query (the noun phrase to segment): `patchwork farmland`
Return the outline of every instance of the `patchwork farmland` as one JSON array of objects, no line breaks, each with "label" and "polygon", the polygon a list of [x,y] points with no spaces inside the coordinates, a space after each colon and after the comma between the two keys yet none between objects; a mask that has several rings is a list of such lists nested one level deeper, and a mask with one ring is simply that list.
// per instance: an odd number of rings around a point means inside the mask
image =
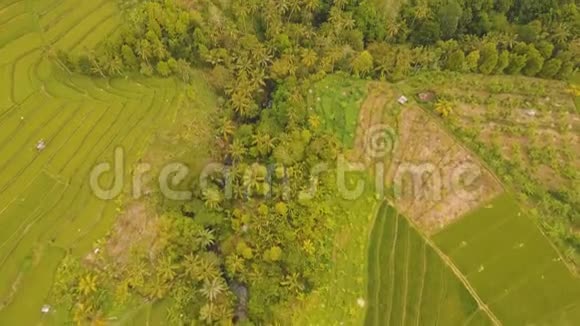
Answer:
[{"label": "patchwork farmland", "polygon": [[[55,269],[68,250],[78,256],[91,250],[94,241],[103,236],[110,227],[116,214],[116,202],[98,200],[90,191],[88,180],[89,172],[94,165],[103,161],[112,162],[114,150],[118,145],[124,149],[124,171],[128,173],[154,131],[171,121],[179,100],[179,86],[171,80],[142,79],[138,78],[96,79],[68,74],[50,60],[57,50],[78,51],[91,48],[114,31],[120,22],[115,1],[4,1],[0,3],[0,135],[0,324],[8,324],[16,319],[23,325],[37,324],[41,317],[40,309],[50,289]],[[41,138],[46,144],[46,148],[39,152],[35,147]],[[102,180],[104,186],[111,179]]]},{"label": "patchwork farmland", "polygon": [[491,325],[491,321],[484,311],[479,308],[477,303],[465,286],[415,228],[410,225],[406,218],[398,214],[396,210],[384,202],[377,215],[371,237],[368,270],[369,275],[368,288],[369,305],[365,325],[419,325],[430,324],[453,325]]},{"label": "patchwork farmland", "polygon": [[[415,229],[401,212],[384,204],[377,216],[370,240],[368,259],[368,305],[366,325],[413,325],[423,318],[446,325],[464,324],[468,325],[491,324],[518,325],[525,324],[548,325],[573,325],[580,317],[580,282],[532,219],[526,215],[512,194],[508,192],[485,170],[484,178],[494,181],[494,186],[486,189],[478,204],[464,210],[436,232],[419,216],[412,216],[411,220],[420,230]],[[428,115],[414,108],[399,109],[399,124],[405,121],[405,112],[412,112],[420,122],[416,126],[430,126],[431,139],[448,137],[450,144],[454,142],[444,130],[432,122]],[[408,132],[407,136],[398,135],[399,145],[402,153],[422,153],[418,144],[430,144],[430,148],[436,148],[437,141],[419,141],[413,145],[404,139],[418,139],[422,129],[403,128],[399,127],[399,133]],[[421,159],[409,159],[399,158],[398,162],[442,162],[449,151],[438,151],[443,154]],[[433,212],[433,206],[420,197],[411,197],[413,208]],[[415,296],[417,292],[424,294],[433,291],[439,295],[421,295],[419,301]],[[406,212],[406,206],[395,200],[395,204]],[[450,204],[443,202],[438,207],[444,209]],[[395,123],[385,118],[381,123]],[[423,153],[438,152],[424,149]]]}]

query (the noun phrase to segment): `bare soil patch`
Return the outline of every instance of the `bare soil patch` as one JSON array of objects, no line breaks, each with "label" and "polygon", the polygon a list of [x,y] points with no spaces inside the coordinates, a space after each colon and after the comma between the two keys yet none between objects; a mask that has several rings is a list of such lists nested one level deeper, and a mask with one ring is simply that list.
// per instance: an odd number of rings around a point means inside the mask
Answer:
[{"label": "bare soil patch", "polygon": [[413,220],[426,232],[430,234],[436,232],[494,197],[503,190],[501,185],[489,171],[485,169],[477,158],[463,147],[429,116],[419,109],[408,107],[401,112],[398,131],[399,141],[386,177],[387,184],[392,184],[395,190],[395,203],[399,211]]},{"label": "bare soil patch", "polygon": [[[361,107],[353,152],[349,157],[352,162],[364,162],[373,174],[375,163],[384,163],[386,188],[393,188],[395,193],[395,206],[401,213],[410,218],[428,234],[435,233],[477,207],[490,200],[502,191],[501,184],[481,163],[475,156],[462,146],[451,136],[431,117],[420,109],[412,107],[412,103],[402,106],[397,103],[397,98],[401,95],[388,84],[382,83],[370,83],[367,97]],[[394,129],[393,150],[382,157],[374,157],[368,153],[368,131],[377,126]]]}]

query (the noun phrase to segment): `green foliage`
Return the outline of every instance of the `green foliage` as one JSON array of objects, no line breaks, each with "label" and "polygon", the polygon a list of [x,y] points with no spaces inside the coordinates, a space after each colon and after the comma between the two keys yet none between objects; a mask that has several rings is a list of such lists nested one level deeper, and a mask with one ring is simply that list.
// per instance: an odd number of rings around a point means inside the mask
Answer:
[{"label": "green foliage", "polygon": [[458,50],[453,51],[449,56],[446,63],[445,68],[449,70],[454,71],[460,72],[464,70],[466,65],[465,60],[465,56],[464,52],[460,49],[456,49]]},{"label": "green foliage", "polygon": [[449,39],[453,37],[456,33],[458,29],[459,21],[463,14],[463,10],[459,4],[456,0],[452,0],[447,2],[447,4],[440,7],[438,15],[441,28],[441,35],[443,39]]},{"label": "green foliage", "polygon": [[554,78],[560,71],[562,67],[563,62],[559,59],[555,58],[547,61],[544,65],[540,74],[542,77],[550,79],[550,78]]},{"label": "green foliage", "polygon": [[478,66],[481,56],[480,51],[478,50],[474,50],[467,55],[465,61],[465,70],[468,72],[477,72],[478,70]]},{"label": "green foliage", "polygon": [[489,75],[490,73],[499,71],[495,68],[498,66],[499,54],[497,49],[497,45],[494,43],[488,43],[483,46],[480,52],[481,55],[479,63],[479,71],[484,74]]},{"label": "green foliage", "polygon": [[530,76],[534,76],[538,74],[542,69],[544,62],[544,58],[540,52],[532,45],[530,45],[526,54],[527,60],[526,64],[523,68],[522,71],[525,75]]},{"label": "green foliage", "polygon": [[522,55],[514,53],[510,53],[510,60],[509,64],[506,69],[506,73],[511,74],[517,74],[521,72],[522,70],[526,65],[527,59],[526,55]]},{"label": "green foliage", "polygon": [[352,68],[355,75],[363,77],[371,72],[373,68],[373,58],[371,54],[367,51],[362,51],[358,56],[353,59],[352,64]]}]

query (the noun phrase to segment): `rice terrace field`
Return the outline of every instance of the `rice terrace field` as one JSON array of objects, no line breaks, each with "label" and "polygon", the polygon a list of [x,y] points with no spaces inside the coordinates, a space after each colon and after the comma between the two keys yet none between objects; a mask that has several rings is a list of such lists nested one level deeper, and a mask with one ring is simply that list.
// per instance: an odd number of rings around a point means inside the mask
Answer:
[{"label": "rice terrace field", "polygon": [[[120,20],[115,1],[24,1],[2,0],[0,4],[0,258],[0,324],[9,325],[17,320],[19,325],[35,325],[41,320],[40,309],[50,289],[54,270],[69,249],[79,256],[91,250],[94,242],[108,231],[116,214],[117,203],[98,200],[88,188],[87,176],[92,166],[103,161],[111,162],[115,147],[124,148],[126,174],[156,129],[171,122],[179,97],[179,86],[172,80],[143,79],[139,78],[97,79],[67,74],[49,58],[55,49],[73,51],[91,47],[114,31]],[[40,138],[46,141],[46,149],[39,153],[35,147]]]},{"label": "rice terrace field", "polygon": [[365,325],[419,325],[430,324],[453,325],[492,325],[491,320],[478,306],[475,300],[453,272],[413,226],[391,206],[384,202],[377,214],[369,248],[369,262],[368,299],[369,303]]}]

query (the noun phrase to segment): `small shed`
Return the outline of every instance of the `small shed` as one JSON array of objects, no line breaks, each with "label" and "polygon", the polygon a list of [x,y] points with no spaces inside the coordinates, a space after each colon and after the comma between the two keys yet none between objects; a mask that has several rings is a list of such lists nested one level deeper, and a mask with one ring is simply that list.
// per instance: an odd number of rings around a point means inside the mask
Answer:
[{"label": "small shed", "polygon": [[434,92],[432,91],[426,91],[419,93],[418,96],[419,99],[424,102],[431,102],[434,100],[436,96]]},{"label": "small shed", "polygon": [[42,151],[46,148],[46,143],[44,139],[41,139],[37,142],[36,147],[37,151],[41,152]]},{"label": "small shed", "polygon": [[51,308],[51,306],[47,304],[44,304],[41,309],[41,312],[44,314],[46,314],[50,312]]},{"label": "small shed", "polygon": [[526,110],[526,115],[528,115],[530,117],[536,117],[537,113],[536,110],[530,109],[531,110]]},{"label": "small shed", "polygon": [[408,98],[405,96],[401,96],[398,100],[399,104],[404,105],[408,103]]}]

